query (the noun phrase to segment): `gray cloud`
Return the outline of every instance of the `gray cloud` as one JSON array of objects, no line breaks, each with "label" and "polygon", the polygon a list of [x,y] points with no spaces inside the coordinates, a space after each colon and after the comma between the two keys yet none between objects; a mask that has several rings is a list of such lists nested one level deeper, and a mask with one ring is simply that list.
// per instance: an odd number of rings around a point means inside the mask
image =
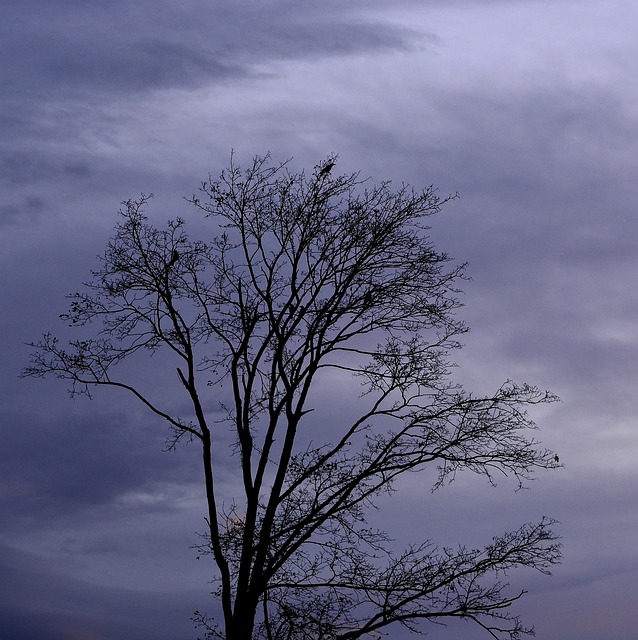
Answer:
[{"label": "gray cloud", "polygon": [[32,222],[42,213],[45,207],[45,201],[41,198],[37,196],[28,196],[21,202],[17,204],[8,204],[0,206],[0,227],[6,224],[10,224],[25,220]]},{"label": "gray cloud", "polygon": [[189,620],[199,600],[197,593],[173,592],[168,584],[164,590],[142,592],[129,589],[106,588],[66,576],[59,568],[43,558],[2,545],[0,551],[0,634],[13,640],[34,640],[45,637],[54,640],[68,640],[78,638],[126,638],[132,640],[145,640],[150,637],[160,640],[193,637],[194,632]]},{"label": "gray cloud", "polygon": [[361,19],[351,10],[336,3],[329,7],[306,7],[303,13],[295,12],[296,3],[286,2],[228,4],[192,1],[178,5],[164,2],[150,6],[122,1],[101,6],[71,2],[57,3],[54,8],[47,2],[13,3],[9,19],[5,22],[2,55],[14,63],[4,67],[4,82],[11,92],[24,95],[54,96],[72,91],[94,91],[107,95],[143,91],[156,88],[191,87],[249,74],[269,61],[344,55],[384,49],[403,49],[417,37],[415,33],[386,24]]},{"label": "gray cloud", "polygon": [[6,429],[5,446],[0,454],[0,466],[2,470],[3,502],[14,514],[12,521],[0,525],[15,530],[16,526],[30,527],[42,518],[52,522],[99,508],[109,507],[118,498],[130,491],[142,489],[169,477],[175,482],[189,482],[195,480],[197,467],[189,468],[190,458],[186,452],[162,453],[168,433],[150,419],[148,424],[131,423],[130,417],[123,413],[109,411],[102,402],[95,405],[79,401],[82,407],[58,405],[48,411],[33,415],[28,423],[23,424],[19,414],[5,413],[7,424],[20,425],[20,428]]}]

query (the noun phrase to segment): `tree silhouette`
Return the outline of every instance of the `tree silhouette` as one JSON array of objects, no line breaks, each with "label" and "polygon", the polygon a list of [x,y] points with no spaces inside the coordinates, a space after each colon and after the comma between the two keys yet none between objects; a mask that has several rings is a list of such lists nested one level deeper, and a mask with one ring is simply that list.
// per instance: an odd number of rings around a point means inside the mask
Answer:
[{"label": "tree silhouette", "polygon": [[[200,444],[207,501],[207,530],[199,549],[213,556],[222,620],[195,614],[208,635],[228,640],[351,639],[376,636],[399,624],[411,632],[423,631],[422,621],[441,622],[455,617],[474,621],[492,637],[515,639],[530,631],[507,608],[525,592],[511,590],[504,577],[510,569],[526,566],[545,572],[559,559],[559,547],[547,517],[495,538],[485,549],[438,547],[428,539],[399,552],[387,534],[368,525],[365,514],[400,475],[435,468],[434,489],[452,480],[459,470],[470,470],[492,482],[499,473],[523,483],[538,469],[559,466],[553,452],[540,449],[528,432],[535,426],[524,410],[529,406],[555,400],[553,394],[508,381],[490,396],[475,396],[451,381],[449,356],[467,327],[456,317],[458,286],[465,269],[434,249],[426,222],[445,203],[431,187],[419,192],[407,186],[372,185],[355,174],[333,177],[334,156],[317,165],[311,174],[291,172],[288,161],[277,165],[268,156],[256,158],[245,172],[233,162],[217,181],[209,178],[190,201],[211,220],[210,241],[190,240],[181,218],[158,230],[143,214],[150,197],[127,201],[100,265],[82,291],[73,294],[65,318],[72,327],[101,323],[93,338],[72,341],[66,349],[49,333],[38,343],[25,376],[55,375],[70,382],[72,395],[101,386],[123,387],[172,427],[171,447],[185,436]],[[141,351],[153,352],[166,347],[176,360],[177,381],[189,401],[189,412],[178,416],[159,392],[145,393],[116,366]],[[318,386],[337,372],[352,374],[361,384],[362,394],[350,404],[357,415],[325,425]],[[220,490],[219,471],[235,474],[237,493],[230,503]],[[232,449],[224,444],[229,424],[233,430]]]}]

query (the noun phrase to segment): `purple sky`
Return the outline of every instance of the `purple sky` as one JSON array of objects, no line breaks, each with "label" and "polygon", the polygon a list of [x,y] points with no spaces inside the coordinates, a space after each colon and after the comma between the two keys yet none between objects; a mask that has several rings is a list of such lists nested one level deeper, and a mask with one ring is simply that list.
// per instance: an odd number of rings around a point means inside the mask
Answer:
[{"label": "purple sky", "polygon": [[[197,213],[181,199],[226,165],[232,148],[242,162],[269,150],[277,160],[294,156],[295,167],[311,167],[331,152],[340,153],[339,170],[461,193],[432,224],[436,247],[470,264],[462,315],[472,329],[454,375],[470,389],[489,390],[510,378],[553,390],[563,402],[535,412],[541,441],[558,452],[566,469],[541,475],[530,491],[516,492],[507,481],[493,490],[469,474],[433,495],[413,476],[378,516],[401,542],[429,537],[448,545],[485,539],[545,514],[561,520],[565,559],[550,578],[526,573],[512,575],[512,582],[531,591],[518,608],[542,640],[628,640],[638,627],[638,429],[638,83],[636,79],[638,3],[628,0],[498,0],[299,2],[134,1],[7,0],[0,23],[0,169],[0,349],[2,421],[0,435],[0,638],[14,640],[185,640],[196,637],[189,618],[195,608],[207,608],[208,568],[189,547],[204,527],[198,459],[194,447],[163,454],[164,428],[128,399],[112,392],[70,402],[61,382],[16,379],[30,352],[24,345],[49,329],[63,333],[64,296],[85,280],[112,232],[120,200],[154,191],[151,213],[159,222],[180,214],[201,227]],[[476,628],[431,628],[430,640],[479,640]],[[348,381],[335,381],[324,393],[348,390]]]}]

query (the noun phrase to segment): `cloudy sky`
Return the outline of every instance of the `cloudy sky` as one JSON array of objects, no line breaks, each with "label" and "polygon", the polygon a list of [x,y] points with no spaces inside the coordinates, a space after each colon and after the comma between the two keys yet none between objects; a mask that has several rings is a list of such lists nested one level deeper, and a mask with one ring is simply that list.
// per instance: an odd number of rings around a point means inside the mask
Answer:
[{"label": "cloudy sky", "polygon": [[[0,370],[0,637],[15,640],[185,640],[196,637],[189,618],[195,608],[207,608],[208,567],[189,547],[203,528],[203,505],[195,449],[162,452],[165,433],[145,412],[116,393],[98,394],[95,399],[70,401],[61,382],[17,379],[30,354],[25,344],[48,329],[65,331],[57,317],[65,308],[64,296],[86,278],[111,234],[120,200],[153,191],[152,216],[198,218],[182,199],[226,165],[232,148],[241,162],[270,150],[275,158],[310,167],[332,152],[338,153],[340,170],[461,193],[432,223],[436,247],[469,264],[463,314],[471,329],[454,375],[471,389],[488,390],[510,378],[553,390],[563,401],[535,413],[541,441],[558,452],[565,469],[541,475],[529,491],[516,492],[506,483],[492,490],[468,476],[432,495],[410,482],[384,511],[389,522],[404,522],[397,539],[430,538],[449,545],[504,531],[545,514],[561,520],[565,559],[550,578],[522,573],[511,578],[530,593],[517,609],[543,640],[627,640],[638,626],[638,429],[638,83],[636,79],[638,4],[630,0],[351,0],[347,2],[114,0],[110,2],[7,0],[0,25],[0,184]],[[463,626],[431,630],[431,640],[479,638],[476,631]]]}]

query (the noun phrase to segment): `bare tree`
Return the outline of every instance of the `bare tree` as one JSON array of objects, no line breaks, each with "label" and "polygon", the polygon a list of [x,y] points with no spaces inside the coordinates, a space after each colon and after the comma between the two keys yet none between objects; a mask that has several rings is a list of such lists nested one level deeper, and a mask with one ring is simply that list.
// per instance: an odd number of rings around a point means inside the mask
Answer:
[{"label": "bare tree", "polygon": [[[114,236],[85,290],[71,295],[70,311],[62,317],[73,326],[102,323],[94,338],[72,341],[66,349],[49,333],[38,343],[26,376],[54,375],[71,382],[71,393],[89,393],[92,387],[109,386],[127,390],[172,427],[171,447],[185,435],[201,445],[207,504],[207,531],[199,548],[212,555],[223,617],[218,623],[197,612],[197,619],[208,635],[229,640],[307,640],[372,638],[399,624],[411,632],[423,632],[422,621],[441,622],[451,618],[471,619],[493,637],[515,639],[530,631],[508,609],[525,591],[512,591],[503,577],[514,567],[531,567],[545,573],[559,558],[559,546],[547,518],[496,538],[485,549],[438,548],[428,540],[398,553],[387,534],[368,525],[365,514],[400,475],[433,467],[434,489],[453,479],[458,470],[471,470],[493,483],[497,473],[525,482],[538,469],[559,466],[552,452],[541,449],[528,433],[534,427],[525,407],[556,399],[534,387],[508,382],[487,397],[474,396],[449,380],[449,354],[467,328],[456,316],[458,284],[465,271],[433,248],[426,222],[445,202],[432,187],[421,191],[361,180],[358,174],[333,176],[334,157],[329,157],[309,174],[291,172],[289,163],[275,164],[267,157],[257,157],[245,173],[233,161],[219,179],[203,182],[200,195],[189,200],[212,221],[211,242],[190,240],[180,218],[161,230],[150,225],[143,211],[150,197],[126,201]],[[153,352],[166,347],[177,359],[177,379],[189,401],[190,415],[180,415],[134,383],[118,377],[118,364],[141,351]],[[349,372],[361,382],[361,397],[352,399],[353,418],[323,427],[316,384],[337,372]],[[231,465],[239,488],[231,503],[220,491],[218,474]],[[231,400],[220,404],[224,419],[208,409],[225,383]],[[232,453],[223,443],[230,423],[233,434]]]}]

